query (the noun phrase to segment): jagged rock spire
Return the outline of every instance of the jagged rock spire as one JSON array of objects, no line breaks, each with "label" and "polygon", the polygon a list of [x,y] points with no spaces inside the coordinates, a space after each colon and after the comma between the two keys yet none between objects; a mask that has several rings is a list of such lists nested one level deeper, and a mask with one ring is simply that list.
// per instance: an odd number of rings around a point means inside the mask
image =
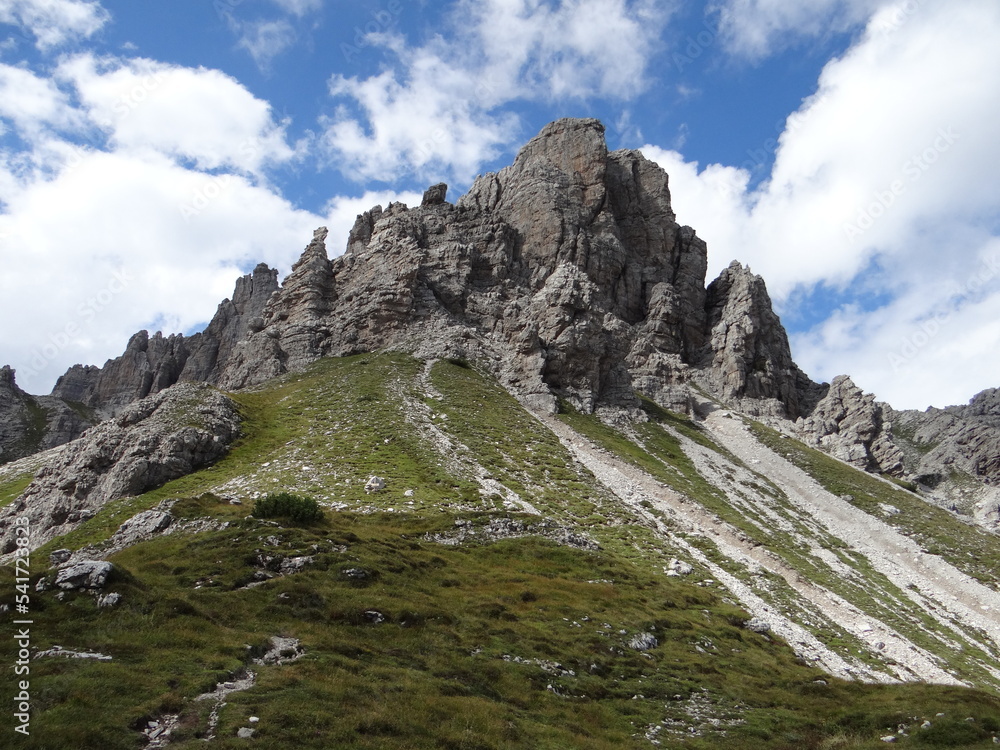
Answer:
[{"label": "jagged rock spire", "polygon": [[566,398],[587,412],[600,404],[634,406],[636,389],[673,408],[684,408],[692,380],[729,399],[767,403],[762,412],[798,416],[812,384],[792,363],[787,340],[759,277],[733,265],[706,291],[707,248],[692,228],[679,226],[671,206],[668,174],[637,151],[608,151],[601,122],[591,119],[563,119],[550,124],[526,144],[510,167],[478,178],[467,195],[450,205],[444,183],[428,188],[420,207],[378,206],[358,217],[347,241],[347,253],[330,261],[326,250],[327,229],[320,227],[279,289],[275,272],[263,265],[239,281],[232,301],[223,302],[208,329],[194,337],[136,334],[123,356],[100,368],[75,368],[57,386],[58,393],[110,411],[181,380],[203,380],[231,388],[243,387],[304,366],[319,357],[390,348],[403,349],[427,356],[463,355],[484,362],[518,396],[539,409],[555,409],[556,398]]}]

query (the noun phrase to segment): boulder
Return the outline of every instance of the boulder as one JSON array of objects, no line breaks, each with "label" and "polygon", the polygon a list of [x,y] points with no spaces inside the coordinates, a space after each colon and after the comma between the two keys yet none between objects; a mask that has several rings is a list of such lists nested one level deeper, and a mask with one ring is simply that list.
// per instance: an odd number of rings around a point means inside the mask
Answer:
[{"label": "boulder", "polygon": [[122,524],[115,533],[112,542],[119,546],[130,546],[148,538],[167,529],[173,521],[173,517],[168,512],[151,510],[141,512]]},{"label": "boulder", "polygon": [[371,476],[365,485],[364,489],[367,494],[378,492],[385,488],[386,484],[386,480],[384,478],[376,476]]},{"label": "boulder", "polygon": [[658,640],[653,634],[646,632],[635,635],[630,639],[628,644],[630,648],[639,651],[648,651],[658,646]]},{"label": "boulder", "polygon": [[60,570],[56,579],[56,586],[63,590],[93,589],[97,590],[102,589],[114,568],[110,562],[104,561],[81,561]]},{"label": "boulder", "polygon": [[771,629],[771,625],[767,621],[757,617],[754,617],[744,623],[744,627],[748,630],[755,633],[764,634],[769,633]]}]

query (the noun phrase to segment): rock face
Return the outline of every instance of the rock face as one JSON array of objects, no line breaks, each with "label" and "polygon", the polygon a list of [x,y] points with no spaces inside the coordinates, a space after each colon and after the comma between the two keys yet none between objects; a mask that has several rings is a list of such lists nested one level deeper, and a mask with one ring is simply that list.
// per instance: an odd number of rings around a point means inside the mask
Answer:
[{"label": "rock face", "polygon": [[[547,127],[523,148],[512,166],[480,178],[455,206],[446,202],[446,185],[429,188],[420,207],[379,206],[357,218],[344,256],[328,261],[321,229],[279,291],[267,302],[262,327],[237,345],[220,382],[230,389],[256,384],[321,357],[390,348],[412,350],[423,356],[463,356],[486,364],[515,395],[536,408],[554,410],[559,397],[588,412],[601,404],[634,406],[636,389],[673,408],[686,407],[689,381],[725,382],[727,398],[773,399],[767,410],[797,416],[804,398],[796,389],[813,387],[792,363],[786,339],[759,278],[733,266],[711,294],[704,289],[708,250],[692,229],[678,225],[671,207],[667,174],[636,151],[607,152],[602,125],[595,120],[560,120]],[[704,374],[719,363],[730,370],[728,379]],[[765,308],[769,317],[749,321]]]},{"label": "rock face", "polygon": [[15,518],[26,517],[30,520],[32,549],[51,539],[70,531],[110,501],[125,496],[139,494],[215,461],[223,455],[238,435],[240,422],[236,404],[207,385],[181,384],[129,406],[117,416],[100,424],[70,446],[54,461],[43,468],[21,496],[0,511],[0,554],[10,553],[16,546],[12,525]]},{"label": "rock face", "polygon": [[838,376],[831,384],[826,394],[807,417],[799,420],[796,426],[802,439],[863,470],[899,476],[903,470],[903,452],[893,443],[891,420],[888,416],[889,406],[876,402],[872,394],[866,394],[846,376]]},{"label": "rock face", "polygon": [[820,388],[810,381],[792,360],[786,333],[773,309],[763,279],[734,261],[707,289],[708,320],[711,336],[705,363],[710,381],[722,399],[751,414],[770,414],[795,418],[811,410],[820,393]]},{"label": "rock face", "polygon": [[1000,389],[989,389],[977,395],[968,405],[938,409],[932,408],[923,413],[912,411],[893,412],[893,419],[905,426],[913,444],[923,449],[920,459],[909,464],[919,481],[933,483],[947,477],[950,472],[958,471],[984,480],[987,484],[1000,486]]},{"label": "rock face", "polygon": [[1000,389],[989,389],[975,396],[968,405],[920,411],[889,411],[895,430],[895,441],[903,449],[905,472],[910,479],[921,486],[923,494],[948,509],[972,516],[989,528],[1000,528]]},{"label": "rock face", "polygon": [[0,372],[0,465],[73,440],[99,420],[92,410],[78,403],[69,403],[57,397],[32,397],[17,386],[14,371],[9,367],[1,367]]}]

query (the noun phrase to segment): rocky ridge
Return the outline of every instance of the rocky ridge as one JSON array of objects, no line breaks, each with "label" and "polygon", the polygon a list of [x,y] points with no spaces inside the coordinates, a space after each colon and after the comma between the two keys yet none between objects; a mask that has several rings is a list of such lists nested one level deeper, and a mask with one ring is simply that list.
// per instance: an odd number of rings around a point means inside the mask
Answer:
[{"label": "rocky ridge", "polygon": [[783,329],[773,312],[762,280],[736,263],[706,290],[707,248],[691,228],[678,225],[671,207],[667,174],[636,151],[607,152],[602,124],[594,120],[561,120],[549,126],[523,148],[512,166],[480,178],[455,205],[445,202],[446,186],[433,186],[420,207],[379,206],[357,218],[344,255],[328,261],[321,229],[263,313],[263,327],[240,342],[219,382],[229,389],[255,384],[319,358],[387,348],[410,350],[426,357],[461,357],[485,363],[521,401],[551,413],[560,397],[586,413],[601,406],[634,407],[636,389],[671,409],[688,409],[691,383],[700,383],[727,400],[739,400],[756,412],[795,417],[817,399],[820,389],[794,366]]},{"label": "rocky ridge", "polygon": [[[424,358],[455,357],[480,362],[526,405],[544,412],[554,411],[560,398],[586,413],[604,407],[635,409],[636,391],[673,410],[691,413],[702,392],[748,415],[795,421],[794,434],[861,469],[900,476],[947,476],[953,466],[978,483],[996,480],[997,429],[976,406],[936,411],[925,418],[892,411],[842,376],[829,385],[813,383],[794,363],[784,328],[774,311],[763,279],[735,261],[706,287],[707,248],[692,228],[679,225],[672,209],[668,174],[637,151],[607,151],[603,126],[596,120],[566,119],[552,123],[526,145],[509,168],[483,176],[454,204],[447,202],[447,185],[429,187],[420,206],[377,206],[357,218],[342,256],[328,258],[325,227],[319,229],[281,286],[276,271],[262,264],[238,281],[232,299],[223,302],[205,332],[191,336],[136,333],[122,356],[99,367],[74,366],[59,380],[50,396],[33,400],[18,389],[8,367],[0,381],[0,440],[4,461],[72,439],[92,423],[179,382],[205,382],[236,390],[300,369],[319,358],[386,349],[411,351]],[[929,452],[902,444],[892,432],[894,420],[919,435],[919,446],[937,445]]]},{"label": "rocky ridge", "polygon": [[141,493],[214,462],[225,453],[239,434],[240,420],[235,402],[205,384],[181,384],[129,406],[116,416],[98,425],[51,460],[37,473],[34,480],[14,502],[0,509],[0,555],[7,555],[16,549],[15,519],[28,519],[32,549],[70,531],[112,500]]},{"label": "rocky ridge", "polygon": [[996,528],[1000,523],[1000,389],[988,389],[974,397],[968,405],[928,409],[924,412],[887,410],[889,417],[896,428],[893,439],[901,448],[905,473],[920,487],[922,495],[942,506],[974,519],[988,528]]},{"label": "rocky ridge", "polygon": [[9,367],[0,367],[0,464],[7,463],[66,443],[77,438],[87,429],[100,419],[93,411],[82,404],[51,396],[34,397],[21,390],[15,382],[15,372]]}]

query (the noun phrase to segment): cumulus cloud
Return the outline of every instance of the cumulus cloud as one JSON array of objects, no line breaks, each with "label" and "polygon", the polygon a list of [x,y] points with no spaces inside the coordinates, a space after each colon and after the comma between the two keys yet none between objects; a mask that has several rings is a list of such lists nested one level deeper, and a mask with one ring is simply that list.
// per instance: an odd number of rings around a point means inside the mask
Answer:
[{"label": "cumulus cloud", "polygon": [[[893,299],[881,307],[871,299],[859,309],[845,308],[824,326],[792,337],[804,353],[812,376],[828,379],[839,372],[861,373],[862,384],[898,405],[921,405],[915,395],[918,379],[902,378],[890,355],[920,330],[928,310],[937,305],[954,321],[950,330],[991,340],[992,318],[976,318],[990,310],[990,297],[958,299],[949,289],[961,288],[990,262],[1000,230],[996,212],[1000,191],[991,166],[1000,162],[1000,145],[988,125],[1000,118],[1000,50],[994,42],[1000,31],[1000,6],[978,0],[964,0],[946,5],[896,3],[876,11],[856,45],[824,68],[817,90],[789,120],[781,136],[748,152],[745,164],[701,166],[686,162],[680,154],[651,146],[643,150],[668,170],[678,219],[696,227],[709,243],[712,274],[736,257],[763,275],[779,303],[806,297],[822,285],[846,297],[864,297],[876,287]],[[969,347],[954,366],[955,388],[967,397],[995,381],[995,368],[982,366],[982,347]],[[941,354],[957,334],[934,336],[907,360],[908,366],[934,368],[946,361]],[[749,190],[751,171],[775,155],[769,181]],[[1000,279],[986,278],[981,294],[1000,290]]]},{"label": "cumulus cloud", "polygon": [[143,327],[173,332],[189,330],[210,319],[218,302],[232,293],[235,278],[261,260],[287,272],[317,227],[331,218],[343,224],[348,204],[333,206],[329,217],[296,208],[269,187],[268,169],[290,162],[297,153],[285,138],[285,123],[275,121],[270,106],[220,71],[188,68],[145,59],[103,58],[88,53],[62,58],[50,72],[0,64],[0,122],[17,135],[0,154],[0,250],[5,266],[0,293],[7,309],[17,310],[21,325],[0,327],[0,347],[4,361],[16,367],[20,384],[32,392],[47,392],[58,375],[74,362],[96,363],[120,354],[130,335]]},{"label": "cumulus cloud", "polygon": [[140,58],[126,60],[98,58],[88,53],[65,60],[58,68],[57,79],[72,86],[88,118],[105,132],[116,149],[127,151],[153,151],[192,163],[200,169],[229,168],[259,175],[265,166],[290,160],[296,152],[286,142],[283,124],[275,121],[269,104],[255,97],[236,80],[217,70],[187,68]]},{"label": "cumulus cloud", "polygon": [[71,40],[90,37],[103,27],[109,16],[99,3],[82,0],[6,0],[0,6],[0,23],[16,26],[33,36],[38,50],[49,51]]},{"label": "cumulus cloud", "polygon": [[[887,4],[888,0],[811,0],[807,2],[783,0],[725,0],[709,7],[718,15],[719,35],[730,53],[753,59],[761,59],[807,40],[833,33],[843,32],[866,23],[876,9]],[[919,0],[910,0],[912,5],[917,5]]]},{"label": "cumulus cloud", "polygon": [[74,109],[66,93],[60,90],[52,80],[37,76],[30,70],[0,63],[0,117],[11,122],[22,137],[29,140],[37,138],[43,133],[50,130],[78,129],[84,123],[81,114]]},{"label": "cumulus cloud", "polygon": [[[266,189],[254,185],[239,174],[210,175],[182,167],[162,155],[80,150],[56,177],[19,185],[0,216],[0,244],[5,264],[0,290],[7,308],[18,310],[22,325],[0,329],[0,347],[6,360],[18,369],[19,382],[31,392],[48,391],[57,375],[76,362],[98,363],[121,352],[129,336],[141,327],[158,325],[168,332],[184,331],[210,318],[218,302],[230,295],[236,277],[260,259],[287,269],[322,218],[297,209]],[[59,294],[38,294],[38,289],[59,289]]]},{"label": "cumulus cloud", "polygon": [[[283,124],[274,121],[269,106],[219,71],[185,68],[143,59],[109,59],[80,55],[64,59],[49,78],[23,68],[0,65],[0,116],[30,144],[20,151],[0,151],[0,249],[5,265],[0,294],[8,309],[18,310],[22,325],[0,327],[0,352],[18,371],[18,382],[30,392],[48,392],[57,376],[77,362],[98,364],[121,353],[130,335],[143,327],[168,333],[195,329],[210,319],[219,301],[230,295],[236,278],[261,260],[286,273],[320,224],[330,227],[330,255],[341,254],[357,213],[392,201],[419,202],[420,195],[382,192],[333,199],[319,214],[297,208],[269,187],[265,170],[293,158],[296,152],[285,140]],[[93,131],[105,137],[88,140],[74,137]],[[39,294],[39,289],[59,289],[59,294]]]},{"label": "cumulus cloud", "polygon": [[386,49],[396,63],[368,78],[332,76],[329,89],[338,106],[325,122],[326,130],[323,142],[330,159],[354,179],[394,180],[409,172],[432,178],[449,177],[467,184],[483,162],[494,158],[520,134],[520,119],[511,112],[499,112],[500,106],[519,101],[561,101],[602,97],[626,102],[643,91],[647,83],[647,68],[668,15],[665,4],[642,0],[560,0],[551,3],[538,0],[461,0],[450,14],[448,39],[439,36],[418,47],[409,46],[403,38],[383,30],[366,36],[366,43]]}]

